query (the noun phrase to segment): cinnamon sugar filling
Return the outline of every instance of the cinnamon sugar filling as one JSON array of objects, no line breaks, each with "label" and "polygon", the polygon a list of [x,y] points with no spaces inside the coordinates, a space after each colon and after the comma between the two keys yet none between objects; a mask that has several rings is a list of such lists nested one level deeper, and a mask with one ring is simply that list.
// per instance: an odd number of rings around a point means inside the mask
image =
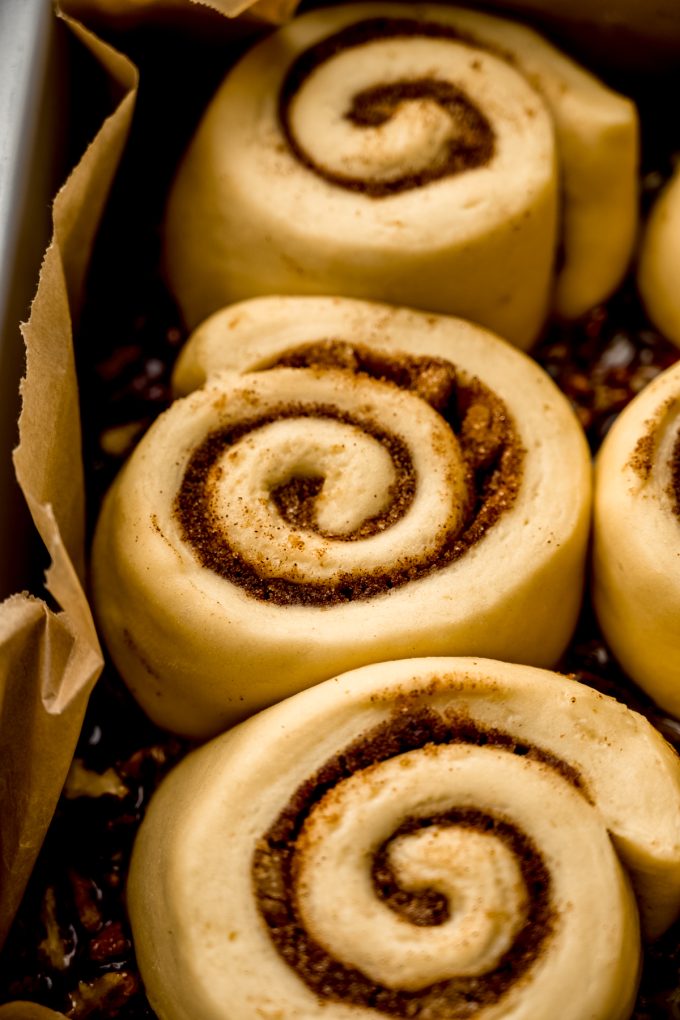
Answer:
[{"label": "cinnamon sugar filling", "polygon": [[434,102],[447,114],[451,122],[451,134],[429,166],[386,178],[363,178],[337,173],[312,158],[297,140],[291,121],[291,106],[297,94],[311,74],[324,63],[345,50],[387,38],[437,38],[478,45],[450,26],[407,18],[371,18],[352,24],[311,46],[294,60],[283,81],[279,96],[279,120],[283,134],[292,153],[301,164],[331,184],[362,193],[372,198],[380,198],[423,186],[433,181],[487,165],[493,157],[495,149],[495,134],[487,118],[462,89],[452,83],[428,76],[379,84],[356,93],[344,117],[358,127],[378,127],[392,118],[402,103],[423,100]]},{"label": "cinnamon sugar filling", "polygon": [[[646,423],[646,430],[638,439],[632,454],[627,464],[644,482],[648,481],[651,475],[657,450],[658,434],[665,412],[670,411],[675,403],[674,398],[669,398],[661,407],[655,416]],[[669,465],[670,471],[670,483],[667,490],[667,494],[670,499],[672,512],[680,519],[680,431],[678,431],[671,452]]]},{"label": "cinnamon sugar filling", "polygon": [[[279,418],[326,417],[357,426],[383,444],[393,463],[395,478],[384,509],[348,535],[324,535],[335,541],[358,541],[385,530],[406,513],[413,501],[417,479],[405,442],[376,423],[323,405],[283,405],[267,414],[209,434],[191,456],[173,507],[184,537],[203,566],[246,590],[252,597],[282,605],[330,605],[377,596],[444,567],[459,558],[491,528],[515,500],[521,480],[524,452],[505,404],[477,379],[467,377],[444,359],[380,354],[363,346],[337,341],[323,341],[297,349],[279,360],[276,365],[345,368],[413,390],[440,412],[458,437],[471,496],[463,528],[445,534],[437,550],[425,557],[410,549],[391,566],[357,575],[340,573],[329,582],[304,582],[273,576],[269,564],[259,563],[256,547],[247,560],[228,545],[211,498],[216,466],[225,451],[245,435]],[[295,477],[268,493],[281,518],[294,528],[324,534],[315,522],[315,500],[323,483],[322,477]]]},{"label": "cinnamon sugar filling", "polygon": [[543,950],[556,924],[549,871],[536,845],[508,819],[487,811],[456,807],[429,817],[406,817],[392,835],[376,851],[371,865],[374,895],[408,922],[422,927],[443,924],[449,916],[449,904],[441,893],[433,889],[407,890],[400,887],[388,861],[390,844],[401,836],[432,826],[456,826],[483,833],[502,841],[515,857],[528,896],[527,915],[513,942],[492,971],[482,976],[454,978],[436,983],[418,991],[395,990],[378,984],[359,971],[332,958],[304,927],[297,909],[295,892],[296,842],[310,813],[328,791],[361,770],[401,754],[435,745],[461,743],[492,746],[544,762],[585,794],[584,785],[577,769],[533,745],[517,742],[510,734],[484,727],[464,716],[442,715],[426,707],[405,708],[366,733],[328,761],[295,792],[270,829],[258,841],[253,860],[253,884],[259,910],[280,955],[320,999],[371,1008],[390,1016],[441,1020],[473,1016],[480,1008],[496,1002],[530,969]]},{"label": "cinnamon sugar filling", "polygon": [[671,459],[671,492],[672,506],[675,514],[680,520],[680,430],[673,448]]}]

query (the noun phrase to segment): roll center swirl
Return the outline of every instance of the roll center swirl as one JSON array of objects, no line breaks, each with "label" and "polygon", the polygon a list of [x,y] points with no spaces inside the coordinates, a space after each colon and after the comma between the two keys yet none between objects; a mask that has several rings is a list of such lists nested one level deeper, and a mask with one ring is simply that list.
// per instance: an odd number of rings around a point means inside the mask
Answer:
[{"label": "roll center swirl", "polygon": [[336,341],[324,341],[290,352],[273,371],[298,377],[354,400],[355,410],[312,401],[277,404],[209,434],[191,455],[175,501],[175,514],[184,538],[205,567],[241,586],[253,597],[281,604],[329,605],[381,595],[453,562],[487,532],[516,499],[524,453],[504,404],[476,380],[466,378],[444,359],[390,356]]},{"label": "roll center swirl", "polygon": [[338,164],[323,161],[313,150],[312,138],[307,138],[305,129],[304,92],[313,76],[316,88],[331,62],[349,51],[386,40],[402,39],[446,41],[467,46],[476,45],[449,26],[412,19],[371,18],[349,26],[304,51],[291,65],[282,84],[279,97],[279,123],[288,146],[298,161],[331,184],[378,199],[423,186],[436,180],[485,166],[494,157],[495,133],[487,117],[458,83],[428,72],[428,61],[417,55],[409,74],[363,87],[348,95],[348,105],[340,111],[342,119],[361,131],[356,141],[342,134],[341,143],[344,155]]},{"label": "roll center swirl", "polygon": [[[295,792],[268,832],[259,840],[253,862],[253,883],[260,911],[277,951],[320,998],[374,1009],[392,1017],[449,1018],[471,1016],[501,998],[537,960],[556,925],[549,869],[535,843],[508,817],[479,805],[448,804],[422,780],[454,765],[457,749],[485,749],[492,755],[528,757],[556,771],[584,793],[581,777],[574,769],[536,747],[518,744],[508,733],[479,726],[467,719],[418,708],[396,713],[335,756]],[[394,946],[408,941],[409,953],[395,952],[379,937],[386,923],[395,933]],[[372,834],[372,816],[383,814],[386,836],[376,840]],[[329,911],[327,891],[334,890]],[[401,793],[395,797],[395,776]],[[395,920],[384,920],[385,909]]]}]

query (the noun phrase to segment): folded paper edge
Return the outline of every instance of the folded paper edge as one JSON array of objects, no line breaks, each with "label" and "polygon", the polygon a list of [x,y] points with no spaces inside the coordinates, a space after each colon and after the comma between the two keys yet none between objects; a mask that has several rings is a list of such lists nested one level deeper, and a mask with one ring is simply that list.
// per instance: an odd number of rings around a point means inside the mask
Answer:
[{"label": "folded paper edge", "polygon": [[[42,264],[28,322],[21,327],[26,349],[26,371],[21,384],[22,405],[19,422],[19,443],[13,455],[17,480],[52,560],[46,584],[63,610],[55,613],[45,602],[26,593],[9,597],[0,607],[0,789],[4,791],[0,901],[0,944],[5,940],[55,809],[79,735],[89,696],[104,663],[84,588],[84,485],[80,446],[80,423],[72,329],[82,294],[87,266],[101,216],[129,133],[138,82],[137,67],[58,7],[55,13],[93,54],[122,94],[57,194],[52,209],[53,233]],[[2,1015],[29,1016],[25,1008],[7,1004]]]},{"label": "folded paper edge", "polygon": [[274,24],[280,24],[286,21],[294,12],[298,4],[298,0],[189,0],[192,4],[208,7],[230,18],[237,17],[243,13],[248,12]]}]

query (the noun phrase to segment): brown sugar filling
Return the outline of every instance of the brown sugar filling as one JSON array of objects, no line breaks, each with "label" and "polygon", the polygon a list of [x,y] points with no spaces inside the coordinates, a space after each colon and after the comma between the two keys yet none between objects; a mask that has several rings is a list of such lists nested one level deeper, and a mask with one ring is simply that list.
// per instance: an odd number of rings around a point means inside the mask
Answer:
[{"label": "brown sugar filling", "polygon": [[378,127],[390,120],[402,103],[426,100],[436,103],[451,119],[451,134],[429,166],[412,170],[387,178],[364,178],[338,173],[314,160],[297,140],[291,121],[291,107],[295,97],[307,79],[320,65],[345,50],[387,38],[429,37],[471,43],[469,39],[447,25],[407,18],[372,18],[355,23],[322,40],[299,55],[291,65],[283,81],[279,96],[279,120],[282,132],[292,153],[301,164],[334,185],[363,193],[372,198],[380,198],[423,186],[433,181],[487,165],[493,157],[495,149],[495,134],[487,118],[462,89],[451,83],[430,76],[379,84],[356,93],[344,117],[358,127]]},{"label": "brown sugar filling", "polygon": [[[505,404],[476,378],[468,377],[445,359],[376,353],[365,346],[330,340],[297,348],[276,364],[297,367],[338,367],[368,375],[415,391],[442,415],[458,436],[471,497],[462,529],[447,532],[435,552],[427,557],[409,549],[393,566],[360,574],[339,574],[329,582],[305,582],[275,576],[258,561],[256,549],[248,561],[228,545],[213,507],[211,478],[224,451],[248,433],[280,417],[326,417],[352,424],[373,436],[387,449],[394,467],[395,480],[385,508],[349,535],[325,535],[337,541],[356,541],[377,533],[395,523],[411,506],[417,481],[411,459],[403,440],[374,423],[323,405],[283,405],[275,411],[209,434],[191,456],[173,507],[185,540],[190,544],[202,565],[246,590],[253,597],[282,605],[330,605],[377,596],[444,567],[457,559],[486,533],[515,501],[521,480],[524,452]],[[281,517],[296,529],[321,531],[314,521],[314,503],[324,479],[295,476],[269,494]]]},{"label": "brown sugar filling", "polygon": [[675,441],[671,457],[671,496],[674,513],[680,518],[680,431]]},{"label": "brown sugar filling", "polygon": [[[675,402],[672,397],[662,407],[655,417],[646,423],[646,431],[638,439],[632,454],[626,464],[645,482],[649,480],[654,464],[657,447],[657,433],[662,421],[664,413],[671,410]],[[674,441],[669,463],[671,479],[667,494],[670,499],[672,512],[680,518],[680,430]]]},{"label": "brown sugar filling", "polygon": [[637,440],[636,445],[628,463],[630,467],[634,470],[643,481],[648,480],[651,474],[653,463],[655,448],[655,432],[656,424]]},{"label": "brown sugar filling", "polygon": [[401,754],[437,745],[459,743],[496,747],[537,760],[554,769],[585,794],[583,782],[576,769],[547,752],[530,744],[519,743],[509,733],[484,727],[465,716],[406,706],[331,758],[295,792],[270,829],[259,839],[253,858],[253,884],[259,910],[280,955],[320,999],[371,1008],[388,1016],[442,1020],[472,1016],[483,1007],[496,1002],[525,975],[541,954],[557,923],[549,871],[536,845],[509,820],[489,811],[458,807],[427,817],[405,817],[399,827],[377,850],[371,863],[374,894],[396,913],[417,926],[439,926],[449,917],[449,903],[435,889],[422,889],[415,892],[402,889],[388,862],[389,846],[397,838],[431,826],[455,826],[481,832],[504,842],[516,859],[528,897],[527,916],[512,944],[491,972],[481,976],[456,978],[436,983],[418,991],[397,990],[378,984],[358,970],[334,960],[304,927],[296,905],[295,885],[297,840],[310,813],[328,791],[357,772]]}]

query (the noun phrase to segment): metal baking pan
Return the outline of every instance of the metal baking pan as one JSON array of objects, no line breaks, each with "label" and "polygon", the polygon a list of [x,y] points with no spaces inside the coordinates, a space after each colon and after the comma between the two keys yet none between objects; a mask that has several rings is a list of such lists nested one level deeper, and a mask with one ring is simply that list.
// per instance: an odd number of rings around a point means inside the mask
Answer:
[{"label": "metal baking pan", "polygon": [[19,382],[23,369],[23,348],[19,324],[28,317],[31,299],[35,291],[42,256],[49,239],[51,200],[64,170],[64,126],[66,121],[65,32],[55,18],[50,0],[1,0],[0,11],[0,387],[0,598],[32,585],[40,548],[12,470],[11,451],[17,440],[17,419],[20,407]]}]

